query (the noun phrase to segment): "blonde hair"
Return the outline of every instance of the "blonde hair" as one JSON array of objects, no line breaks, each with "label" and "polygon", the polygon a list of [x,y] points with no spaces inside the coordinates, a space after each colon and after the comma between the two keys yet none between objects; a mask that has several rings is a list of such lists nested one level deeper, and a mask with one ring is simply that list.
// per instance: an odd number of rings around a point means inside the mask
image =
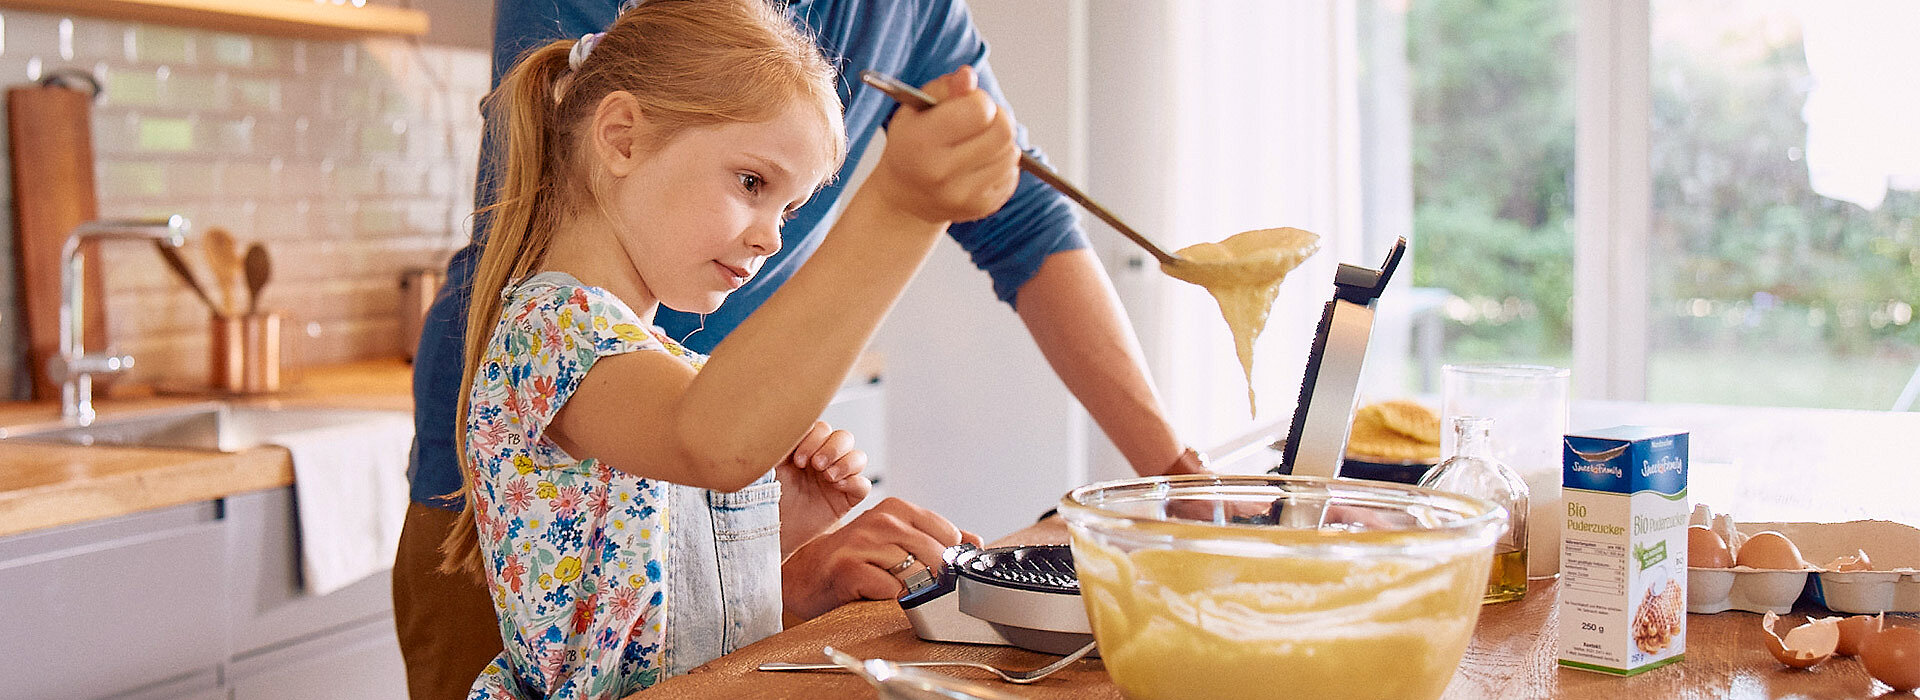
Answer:
[{"label": "blonde hair", "polygon": [[475,472],[468,464],[466,433],[472,384],[499,319],[506,285],[539,269],[556,229],[567,217],[597,205],[585,137],[599,103],[610,93],[623,90],[636,97],[656,148],[686,128],[719,124],[761,122],[777,117],[795,99],[818,104],[835,162],[844,157],[846,145],[835,72],[809,37],[765,0],[651,0],[620,15],[576,69],[568,66],[575,40],[558,40],[525,53],[486,101],[496,142],[507,146],[494,203],[484,211],[492,226],[470,288],[456,443],[465,508],[441,546],[444,573],[481,573],[473,497]]}]

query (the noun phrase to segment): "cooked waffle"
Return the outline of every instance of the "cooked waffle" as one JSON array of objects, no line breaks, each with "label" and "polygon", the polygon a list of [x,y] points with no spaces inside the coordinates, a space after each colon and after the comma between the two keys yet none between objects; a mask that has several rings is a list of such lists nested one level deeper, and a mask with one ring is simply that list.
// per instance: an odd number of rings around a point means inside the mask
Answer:
[{"label": "cooked waffle", "polygon": [[1380,462],[1431,462],[1439,459],[1440,439],[1440,417],[1425,406],[1410,400],[1393,400],[1366,405],[1356,412],[1348,442],[1347,453],[1350,457]]}]

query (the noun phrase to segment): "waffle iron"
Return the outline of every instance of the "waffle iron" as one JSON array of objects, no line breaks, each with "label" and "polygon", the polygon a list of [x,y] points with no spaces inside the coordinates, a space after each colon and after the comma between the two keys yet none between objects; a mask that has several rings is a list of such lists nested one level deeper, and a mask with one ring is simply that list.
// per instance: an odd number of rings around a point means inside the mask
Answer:
[{"label": "waffle iron", "polygon": [[[1041,545],[982,549],[963,543],[945,550],[942,565],[911,577],[898,600],[918,637],[931,641],[1007,645],[1050,654],[1070,654],[1093,640],[1068,545]],[[1280,467],[1272,472],[1337,476],[1351,424],[1361,366],[1372,327],[1374,306],[1404,253],[1405,239],[1397,240],[1380,271],[1342,263],[1336,275],[1334,299],[1327,303],[1318,327]],[[1280,518],[1278,504],[1270,518]]]},{"label": "waffle iron", "polygon": [[1372,329],[1376,304],[1405,253],[1406,241],[1403,237],[1395,241],[1380,270],[1342,263],[1336,271],[1334,298],[1325,305],[1314,339],[1280,465],[1272,473],[1332,477],[1339,476],[1357,402],[1359,378]]},{"label": "waffle iron", "polygon": [[898,599],[917,636],[930,641],[1009,645],[1045,653],[1068,655],[1093,640],[1081,598],[1071,550],[1065,545],[1043,545],[982,549],[963,543],[945,551],[943,565],[937,573],[909,581],[909,589]]}]

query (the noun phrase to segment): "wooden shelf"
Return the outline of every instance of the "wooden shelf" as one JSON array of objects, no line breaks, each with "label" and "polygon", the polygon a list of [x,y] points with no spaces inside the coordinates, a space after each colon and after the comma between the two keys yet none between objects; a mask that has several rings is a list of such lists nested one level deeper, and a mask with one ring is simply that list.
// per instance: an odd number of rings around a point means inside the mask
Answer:
[{"label": "wooden shelf", "polygon": [[428,14],[418,10],[379,6],[356,7],[312,0],[0,0],[0,7],[168,24],[220,31],[327,39],[344,39],[373,35],[419,36],[428,32]]}]

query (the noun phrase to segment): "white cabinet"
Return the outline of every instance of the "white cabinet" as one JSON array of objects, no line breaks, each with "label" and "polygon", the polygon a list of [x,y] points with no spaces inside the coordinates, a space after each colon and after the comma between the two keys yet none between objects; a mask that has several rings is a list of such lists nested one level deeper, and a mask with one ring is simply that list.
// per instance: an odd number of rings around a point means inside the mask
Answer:
[{"label": "white cabinet", "polygon": [[407,700],[404,672],[392,621],[388,618],[309,638],[287,647],[269,650],[246,658],[236,659],[229,667],[229,684],[232,690],[232,700],[334,700],[340,698],[354,698],[360,700]]},{"label": "white cabinet", "polygon": [[226,552],[224,532],[227,524],[217,501],[170,508],[0,539],[0,654],[9,669],[5,695],[26,698],[89,698],[124,694],[147,686],[212,672],[226,659]]},{"label": "white cabinet", "polygon": [[384,572],[326,596],[308,596],[300,587],[298,543],[291,488],[281,488],[0,538],[0,656],[11,669],[34,669],[29,673],[10,673],[2,697],[61,699],[210,700],[214,698],[405,698],[405,678],[392,623],[389,576]]}]

